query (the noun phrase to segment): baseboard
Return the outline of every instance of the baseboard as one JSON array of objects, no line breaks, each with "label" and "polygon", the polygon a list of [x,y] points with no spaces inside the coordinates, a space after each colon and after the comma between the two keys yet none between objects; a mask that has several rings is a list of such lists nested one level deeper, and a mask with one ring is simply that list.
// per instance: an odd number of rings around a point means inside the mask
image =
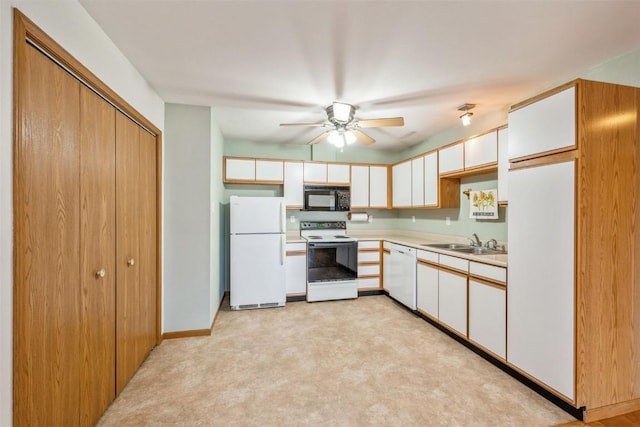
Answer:
[{"label": "baseboard", "polygon": [[228,299],[229,295],[229,291],[225,291],[224,295],[219,304],[218,309],[212,321],[209,329],[191,330],[182,331],[168,332],[162,334],[162,339],[170,339],[190,337],[203,336],[210,336],[212,332],[213,327],[217,319],[222,307],[223,302]]},{"label": "baseboard", "polygon": [[626,401],[606,406],[585,410],[583,422],[591,422],[626,414],[640,410],[640,399],[634,399],[632,400]]}]

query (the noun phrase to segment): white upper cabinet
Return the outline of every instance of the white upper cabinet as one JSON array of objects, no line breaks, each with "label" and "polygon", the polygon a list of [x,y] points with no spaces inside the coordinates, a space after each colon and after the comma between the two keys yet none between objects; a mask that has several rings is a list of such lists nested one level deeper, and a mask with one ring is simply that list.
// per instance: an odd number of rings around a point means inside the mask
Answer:
[{"label": "white upper cabinet", "polygon": [[225,158],[225,181],[231,181],[235,180],[244,181],[255,181],[256,176],[255,173],[255,159],[247,159]]},{"label": "white upper cabinet", "polygon": [[284,195],[286,206],[289,207],[302,208],[304,204],[303,187],[304,187],[303,180],[303,162],[288,162],[288,161],[284,163]]},{"label": "white upper cabinet", "polygon": [[510,160],[530,158],[542,155],[571,149],[576,147],[576,102],[575,87],[572,86],[560,92],[510,112],[508,120],[509,126],[509,152],[508,156]]},{"label": "white upper cabinet", "polygon": [[385,165],[379,166],[375,166],[369,166],[369,206],[372,208],[388,208],[388,167]]},{"label": "white upper cabinet", "polygon": [[330,183],[342,184],[349,185],[350,181],[350,164],[335,164],[329,163],[327,166],[327,182]]},{"label": "white upper cabinet", "polygon": [[483,166],[494,165],[497,163],[497,131],[492,131],[480,136],[464,141],[464,166],[465,170]]},{"label": "white upper cabinet", "polygon": [[257,181],[265,181],[278,182],[282,183],[284,178],[283,161],[279,160],[256,160],[255,165],[255,175]]},{"label": "white upper cabinet", "polygon": [[392,167],[392,191],[393,207],[412,207],[412,165],[411,161],[406,161],[401,163],[397,164]]},{"label": "white upper cabinet", "polygon": [[304,182],[327,183],[327,163],[308,163],[304,162]]},{"label": "white upper cabinet", "polygon": [[439,150],[439,173],[444,174],[462,171],[464,170],[464,143],[458,143]]},{"label": "white upper cabinet", "polygon": [[424,160],[422,156],[411,161],[412,176],[411,185],[411,203],[413,207],[420,207],[424,206]]},{"label": "white upper cabinet", "polygon": [[508,172],[509,168],[508,147],[508,128],[503,128],[498,131],[497,139],[498,137],[498,203],[508,203]]},{"label": "white upper cabinet", "polygon": [[369,175],[370,171],[369,166],[363,165],[353,165],[351,168],[351,208],[362,208],[369,207],[370,184]]},{"label": "white upper cabinet", "polygon": [[438,161],[438,151],[434,151],[424,156],[424,206],[438,206],[438,197],[439,191],[438,186],[439,182]]}]

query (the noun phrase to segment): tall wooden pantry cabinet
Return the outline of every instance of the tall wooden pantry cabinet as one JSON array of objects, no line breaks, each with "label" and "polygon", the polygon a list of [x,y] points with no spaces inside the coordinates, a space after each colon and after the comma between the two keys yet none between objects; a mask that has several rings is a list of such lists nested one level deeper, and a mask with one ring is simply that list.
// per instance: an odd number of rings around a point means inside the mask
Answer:
[{"label": "tall wooden pantry cabinet", "polygon": [[159,131],[142,119],[92,75],[17,10],[15,14],[14,109],[15,121],[14,154],[14,425],[93,425],[123,388],[158,341],[159,333],[158,181]]},{"label": "tall wooden pantry cabinet", "polygon": [[640,88],[583,80],[576,80],[514,106],[509,115],[509,253],[507,326],[507,360],[510,365],[583,413],[586,422],[640,409],[640,267],[639,199],[640,193]]}]

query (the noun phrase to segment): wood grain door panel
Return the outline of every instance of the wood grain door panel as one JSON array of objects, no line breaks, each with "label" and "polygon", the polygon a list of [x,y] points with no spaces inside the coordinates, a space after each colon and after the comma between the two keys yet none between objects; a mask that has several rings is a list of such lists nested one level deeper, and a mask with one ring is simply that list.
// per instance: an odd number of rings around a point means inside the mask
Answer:
[{"label": "wood grain door panel", "polygon": [[116,392],[119,394],[142,362],[144,355],[141,344],[141,326],[139,274],[140,259],[139,252],[140,221],[139,202],[140,127],[121,113],[117,111],[116,116],[116,271],[117,278],[116,301]]},{"label": "wood grain door panel", "polygon": [[141,224],[140,247],[140,281],[141,291],[140,310],[142,317],[143,333],[142,350],[145,356],[156,344],[156,332],[157,266],[157,224],[157,198],[156,194],[157,178],[157,164],[156,141],[155,137],[146,131],[141,129],[140,134],[140,189],[141,195],[140,216]]},{"label": "wood grain door panel", "polygon": [[79,287],[79,182],[80,124],[79,103],[80,83],[30,45],[26,47],[23,59],[20,91],[16,92],[21,127],[16,130],[14,197],[14,261],[14,424],[19,425],[74,425],[78,423],[79,377],[80,292]]},{"label": "wood grain door panel", "polygon": [[[80,425],[93,426],[115,397],[115,281],[116,277],[115,258],[115,108],[89,89],[82,86],[80,95],[81,107],[80,197],[81,203],[80,234],[80,262],[82,325],[81,338]],[[104,276],[100,278],[99,271],[104,271]]]}]

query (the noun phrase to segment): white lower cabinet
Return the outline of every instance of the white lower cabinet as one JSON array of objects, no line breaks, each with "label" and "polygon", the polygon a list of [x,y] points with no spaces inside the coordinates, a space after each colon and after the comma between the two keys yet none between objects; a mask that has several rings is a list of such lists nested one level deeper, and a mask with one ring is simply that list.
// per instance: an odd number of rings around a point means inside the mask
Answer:
[{"label": "white lower cabinet", "polygon": [[465,274],[449,270],[439,269],[439,305],[438,310],[440,322],[446,325],[464,336],[467,336],[467,275]]},{"label": "white lower cabinet", "polygon": [[498,285],[473,278],[469,278],[469,339],[502,358],[506,358],[506,288]]},{"label": "white lower cabinet", "polygon": [[[437,266],[428,263],[419,258],[417,264],[417,309],[430,316],[436,319],[439,317],[438,307],[439,303],[439,273]],[[419,257],[421,251],[419,251]]]},{"label": "white lower cabinet", "polygon": [[383,242],[382,265],[382,287],[388,291],[388,286],[390,281],[391,263],[391,255],[388,242]]},{"label": "white lower cabinet", "polygon": [[306,243],[288,243],[286,246],[285,271],[286,291],[287,295],[301,295],[306,294]]}]

